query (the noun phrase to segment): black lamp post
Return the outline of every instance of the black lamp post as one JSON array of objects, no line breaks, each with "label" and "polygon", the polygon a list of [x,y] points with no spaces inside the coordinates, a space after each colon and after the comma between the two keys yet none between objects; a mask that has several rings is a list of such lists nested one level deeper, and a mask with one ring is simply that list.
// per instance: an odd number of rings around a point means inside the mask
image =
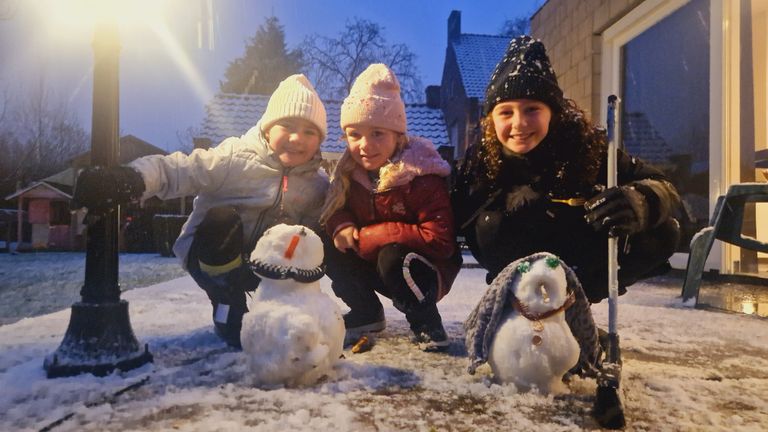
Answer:
[{"label": "black lamp post", "polygon": [[[73,304],[68,328],[61,344],[54,353],[45,358],[44,367],[49,378],[74,375],[87,372],[100,376],[108,374],[116,369],[130,370],[153,360],[146,345],[142,350],[132,330],[128,312],[128,302],[120,299],[120,290],[118,282],[118,208],[106,208],[90,209],[86,220],[88,227],[84,286],[81,290],[81,301]],[[113,166],[119,164],[119,39],[116,21],[99,24],[94,35],[93,110],[92,119],[91,166]]]}]

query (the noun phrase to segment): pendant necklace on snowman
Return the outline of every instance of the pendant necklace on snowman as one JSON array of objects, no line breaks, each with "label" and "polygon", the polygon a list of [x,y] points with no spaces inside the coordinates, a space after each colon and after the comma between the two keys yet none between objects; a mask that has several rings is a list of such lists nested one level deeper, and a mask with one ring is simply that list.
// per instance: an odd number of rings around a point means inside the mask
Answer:
[{"label": "pendant necklace on snowman", "polygon": [[[522,303],[519,299],[512,294],[510,295],[513,308],[522,316],[529,320],[533,331],[539,333],[544,331],[544,324],[540,321],[567,309],[575,303],[575,293],[571,289],[567,297],[562,305],[556,309],[549,310],[541,313],[534,313],[530,312],[527,305]],[[542,335],[536,334],[531,338],[531,343],[536,346],[541,345],[543,341]],[[545,303],[549,301],[549,298],[543,285],[540,287]],[[519,266],[530,266],[529,262],[523,262]],[[519,269],[523,274],[529,269]]]}]

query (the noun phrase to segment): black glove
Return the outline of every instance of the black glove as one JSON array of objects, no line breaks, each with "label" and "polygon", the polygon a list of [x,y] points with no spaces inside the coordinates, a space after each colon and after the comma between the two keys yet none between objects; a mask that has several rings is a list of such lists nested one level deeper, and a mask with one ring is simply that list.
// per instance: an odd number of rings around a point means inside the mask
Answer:
[{"label": "black glove", "polygon": [[145,189],[144,181],[140,173],[133,168],[121,166],[107,167],[96,166],[84,169],[78,176],[74,191],[73,202],[78,207],[87,207],[91,209],[100,208],[98,209],[110,208],[136,200],[141,197]]},{"label": "black glove", "polygon": [[608,189],[595,196],[585,203],[586,214],[584,219],[597,231],[607,231],[608,235],[612,237],[635,234],[648,228],[649,210],[647,201],[644,195],[632,185],[613,187]]}]

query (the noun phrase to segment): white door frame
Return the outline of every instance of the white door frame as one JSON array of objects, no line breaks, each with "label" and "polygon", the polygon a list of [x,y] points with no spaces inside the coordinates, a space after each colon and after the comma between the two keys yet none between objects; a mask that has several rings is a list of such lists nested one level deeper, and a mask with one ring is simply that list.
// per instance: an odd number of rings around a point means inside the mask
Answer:
[{"label": "white door frame", "polygon": [[[718,196],[725,193],[728,184],[738,182],[739,158],[738,145],[740,133],[739,112],[740,65],[739,50],[739,0],[710,0],[710,60],[709,131],[709,211],[710,217]],[[691,0],[645,0],[602,33],[601,94],[601,114],[607,111],[607,97],[620,91],[620,66],[621,48],[634,38],[689,2]],[[731,255],[735,253],[733,247],[724,247],[719,241],[714,243],[704,269],[717,269],[723,272],[733,273]],[[670,261],[674,268],[684,269],[687,263],[687,254],[675,254]],[[616,137],[620,140],[621,134],[617,130]],[[729,152],[728,148],[738,149]]]}]

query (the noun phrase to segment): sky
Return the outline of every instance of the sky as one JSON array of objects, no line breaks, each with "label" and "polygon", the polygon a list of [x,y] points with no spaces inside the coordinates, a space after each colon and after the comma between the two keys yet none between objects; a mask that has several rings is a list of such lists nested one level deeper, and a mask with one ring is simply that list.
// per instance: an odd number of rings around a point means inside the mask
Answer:
[{"label": "sky", "polygon": [[[98,378],[88,374],[47,380],[42,366],[44,357],[57,350],[69,321],[69,308],[0,326],[0,431],[50,430],[55,431],[285,431],[490,431],[507,430],[540,432],[598,430],[589,413],[596,389],[595,379],[573,377],[567,394],[555,397],[517,390],[514,385],[493,383],[487,364],[469,376],[462,323],[485,291],[485,271],[464,267],[439,308],[452,344],[448,353],[423,353],[409,342],[409,330],[404,315],[383,298],[388,329],[373,336],[373,349],[358,355],[347,350],[325,380],[305,388],[265,388],[252,385],[245,353],[230,350],[213,334],[210,302],[188,275],[121,294],[129,303],[131,324],[139,342],[148,344],[155,362],[131,371]],[[621,397],[629,430],[658,431],[764,431],[768,418],[768,320],[742,314],[695,309],[679,300],[679,280],[656,280],[631,286],[627,294],[619,298],[618,327],[622,348]],[[27,269],[19,278],[37,277],[48,282],[59,278],[63,253],[40,253],[34,262],[13,265]],[[133,260],[145,259],[130,272],[152,274],[165,259],[154,254],[130,255]],[[46,282],[26,297],[57,297],[60,287]],[[605,301],[592,307],[592,313],[599,327],[607,326],[607,306]],[[330,281],[326,277],[319,281],[324,293],[331,295]],[[24,259],[23,255],[0,254],[0,261]]]},{"label": "sky", "polygon": [[[305,37],[313,35],[333,36],[339,33],[347,20],[358,17],[382,24],[387,42],[407,44],[418,57],[417,63],[424,86],[440,84],[447,40],[447,18],[452,10],[462,11],[462,33],[497,34],[505,20],[533,14],[544,1],[540,0],[518,0],[507,2],[472,0],[317,1],[313,0],[282,1],[274,0],[136,0],[138,11],[123,11],[120,15],[131,18],[121,23],[121,133],[134,135],[167,150],[178,148],[177,133],[200,125],[204,115],[204,108],[215,92],[229,62],[242,55],[246,42],[269,15],[277,16],[284,27],[288,49],[298,46]],[[74,110],[86,130],[90,130],[92,87],[92,28],[83,21],[90,9],[82,7],[90,0],[0,0],[0,12],[7,10],[0,25],[0,90],[16,98],[24,98],[42,86],[48,90],[52,100],[63,100]],[[208,28],[213,28],[213,49],[198,48],[198,27]],[[204,22],[200,18],[202,8],[212,8],[214,19]],[[202,44],[206,48],[212,40],[208,39]],[[165,25],[150,26],[158,21]],[[153,30],[160,27],[168,32]]]}]

